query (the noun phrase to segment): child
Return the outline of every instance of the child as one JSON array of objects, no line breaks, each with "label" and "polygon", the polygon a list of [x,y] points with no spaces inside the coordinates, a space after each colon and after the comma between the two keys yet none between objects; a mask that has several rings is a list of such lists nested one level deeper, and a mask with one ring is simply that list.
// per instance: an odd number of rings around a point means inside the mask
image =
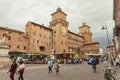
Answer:
[{"label": "child", "polygon": [[53,64],[51,59],[49,59],[48,62],[48,69],[49,69],[48,73],[52,73],[52,68]]},{"label": "child", "polygon": [[56,76],[59,72],[59,64],[57,62],[54,64],[55,74]]}]

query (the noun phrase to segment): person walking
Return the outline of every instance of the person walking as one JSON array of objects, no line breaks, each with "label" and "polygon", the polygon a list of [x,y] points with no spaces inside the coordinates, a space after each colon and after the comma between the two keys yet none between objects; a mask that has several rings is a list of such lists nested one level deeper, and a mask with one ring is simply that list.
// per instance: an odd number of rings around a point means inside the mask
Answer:
[{"label": "person walking", "polygon": [[91,64],[94,72],[96,73],[96,69],[97,61],[95,57],[93,57],[92,61],[91,59]]},{"label": "person walking", "polygon": [[99,64],[99,58],[98,57],[96,58],[97,64]]},{"label": "person walking", "polygon": [[116,67],[119,66],[120,68],[120,61],[119,57],[116,57],[115,59]]},{"label": "person walking", "polygon": [[19,75],[18,80],[24,80],[23,75],[25,68],[25,66],[23,60],[22,60],[20,61],[19,62],[19,66],[18,73]]},{"label": "person walking", "polygon": [[79,63],[82,64],[82,58],[79,58]]},{"label": "person walking", "polygon": [[16,59],[13,59],[13,61],[8,72],[6,73],[10,73],[10,79],[13,80],[14,80],[14,74],[16,73],[17,67]]},{"label": "person walking", "polygon": [[59,67],[60,69],[58,62],[56,61],[54,65],[55,74],[56,76],[59,72]]},{"label": "person walking", "polygon": [[48,69],[49,69],[48,73],[52,73],[52,70],[53,64],[51,59],[49,59],[48,62]]}]

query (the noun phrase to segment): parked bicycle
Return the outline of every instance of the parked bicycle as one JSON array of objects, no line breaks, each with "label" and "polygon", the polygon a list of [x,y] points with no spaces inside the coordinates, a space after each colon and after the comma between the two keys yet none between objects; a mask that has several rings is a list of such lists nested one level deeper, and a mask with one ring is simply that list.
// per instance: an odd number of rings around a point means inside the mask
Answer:
[{"label": "parked bicycle", "polygon": [[104,79],[107,80],[115,80],[114,76],[112,75],[112,71],[111,67],[107,67],[105,70],[104,75]]},{"label": "parked bicycle", "polygon": [[115,79],[116,80],[120,80],[120,68],[114,67],[113,70],[113,75]]},{"label": "parked bicycle", "polygon": [[107,80],[120,80],[120,70],[116,69],[118,68],[111,67],[107,67],[107,65],[104,73],[104,79]]}]

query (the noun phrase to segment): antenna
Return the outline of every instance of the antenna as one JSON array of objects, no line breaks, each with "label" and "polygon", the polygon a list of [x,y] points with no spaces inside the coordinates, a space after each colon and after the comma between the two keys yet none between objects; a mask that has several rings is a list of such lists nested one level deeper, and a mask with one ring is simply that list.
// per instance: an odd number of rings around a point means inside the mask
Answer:
[{"label": "antenna", "polygon": [[60,0],[58,0],[58,8],[60,8]]}]

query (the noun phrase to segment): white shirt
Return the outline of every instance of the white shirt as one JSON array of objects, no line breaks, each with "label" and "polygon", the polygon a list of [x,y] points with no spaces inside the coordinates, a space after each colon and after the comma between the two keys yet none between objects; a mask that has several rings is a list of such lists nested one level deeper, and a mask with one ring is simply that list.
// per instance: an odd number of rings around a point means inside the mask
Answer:
[{"label": "white shirt", "polygon": [[117,59],[116,57],[115,62],[119,62],[120,64],[120,59],[118,57]]},{"label": "white shirt", "polygon": [[18,57],[17,60],[18,61],[22,60],[22,57]]},{"label": "white shirt", "polygon": [[49,68],[52,64],[52,61],[50,61],[52,60],[48,61],[48,66]]},{"label": "white shirt", "polygon": [[25,66],[26,65],[22,64],[18,67],[21,69],[25,68]]}]

